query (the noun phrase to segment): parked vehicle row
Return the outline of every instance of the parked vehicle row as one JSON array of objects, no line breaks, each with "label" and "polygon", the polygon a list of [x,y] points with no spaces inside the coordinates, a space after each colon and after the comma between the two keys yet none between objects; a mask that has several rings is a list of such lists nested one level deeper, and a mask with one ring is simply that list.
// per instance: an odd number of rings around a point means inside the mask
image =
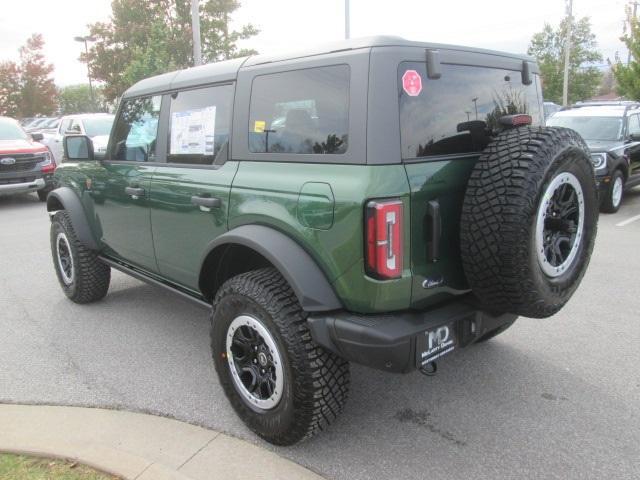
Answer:
[{"label": "parked vehicle row", "polygon": [[114,120],[114,115],[103,113],[87,114],[70,115],[57,118],[40,118],[24,123],[31,127],[28,131],[19,121],[6,117],[0,117],[0,194],[8,194],[30,192],[37,192],[40,200],[45,201],[47,195],[54,187],[53,173],[57,165],[62,162],[63,156],[62,140],[67,135],[86,135],[92,140],[96,156],[100,158],[106,151],[108,136]]},{"label": "parked vehicle row", "polygon": [[547,125],[570,128],[578,132],[588,144],[595,170],[599,190],[601,211],[608,213],[616,213],[621,205],[625,190],[640,185],[640,103],[632,102],[585,102],[553,114],[547,121]]}]

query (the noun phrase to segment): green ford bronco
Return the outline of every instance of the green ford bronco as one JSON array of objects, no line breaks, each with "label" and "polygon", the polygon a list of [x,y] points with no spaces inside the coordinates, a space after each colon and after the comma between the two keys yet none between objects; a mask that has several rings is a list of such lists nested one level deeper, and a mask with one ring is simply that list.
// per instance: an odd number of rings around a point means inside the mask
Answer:
[{"label": "green ford bronco", "polygon": [[532,58],[470,48],[411,42],[393,36],[350,41],[289,56],[252,56],[165,74],[136,83],[122,97],[104,159],[95,157],[90,139],[81,135],[65,137],[65,162],[56,170],[57,188],[48,195],[53,262],[64,293],[77,304],[101,300],[107,293],[112,268],[173,291],[211,308],[211,341],[214,364],[231,405],[251,429],[271,443],[292,444],[325,429],[342,410],[349,393],[349,361],[390,372],[436,372],[436,363],[448,354],[501,333],[520,316],[543,318],[558,312],[572,296],[586,271],[596,235],[598,206],[593,167],[585,142],[572,129],[544,128],[539,71]]}]

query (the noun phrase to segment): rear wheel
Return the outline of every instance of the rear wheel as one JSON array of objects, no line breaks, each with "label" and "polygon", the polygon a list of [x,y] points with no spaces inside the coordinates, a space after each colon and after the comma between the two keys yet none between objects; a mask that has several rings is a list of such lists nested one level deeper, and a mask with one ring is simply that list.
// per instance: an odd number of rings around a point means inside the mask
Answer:
[{"label": "rear wheel", "polygon": [[622,202],[624,187],[624,176],[620,170],[616,170],[613,174],[601,206],[601,211],[605,213],[616,213],[619,209]]},{"label": "rear wheel", "polygon": [[525,127],[502,132],[485,150],[472,171],[464,201],[461,222],[461,252],[465,274],[474,293],[488,309],[539,318],[551,316],[563,307],[579,285],[588,265],[596,236],[598,212],[594,173],[586,145],[579,135],[572,130],[560,128],[532,128]]},{"label": "rear wheel", "polygon": [[306,314],[300,306],[295,295],[283,277],[274,268],[266,268],[238,275],[227,281],[216,294],[213,306],[211,336],[214,363],[226,395],[234,409],[250,429],[269,442],[280,445],[293,444],[326,428],[342,410],[347,398],[349,385],[349,363],[314,343],[307,325]]}]

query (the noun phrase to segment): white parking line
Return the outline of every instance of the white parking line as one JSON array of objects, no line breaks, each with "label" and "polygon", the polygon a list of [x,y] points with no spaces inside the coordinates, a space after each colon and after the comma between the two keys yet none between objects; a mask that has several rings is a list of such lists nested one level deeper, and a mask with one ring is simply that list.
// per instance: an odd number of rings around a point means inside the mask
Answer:
[{"label": "white parking line", "polygon": [[617,227],[622,227],[627,225],[635,221],[640,220],[640,215],[635,215],[637,216],[634,216],[616,224]]}]

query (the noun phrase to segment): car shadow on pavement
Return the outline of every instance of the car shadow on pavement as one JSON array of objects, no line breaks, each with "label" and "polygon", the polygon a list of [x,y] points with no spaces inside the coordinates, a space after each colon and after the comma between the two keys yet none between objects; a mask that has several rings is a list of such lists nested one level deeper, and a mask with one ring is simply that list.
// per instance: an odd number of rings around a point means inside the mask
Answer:
[{"label": "car shadow on pavement", "polygon": [[38,196],[34,193],[27,193],[23,194],[5,195],[0,195],[0,209],[14,209],[22,207],[27,207],[31,206],[35,204],[41,204],[44,210],[45,204],[39,200]]}]

